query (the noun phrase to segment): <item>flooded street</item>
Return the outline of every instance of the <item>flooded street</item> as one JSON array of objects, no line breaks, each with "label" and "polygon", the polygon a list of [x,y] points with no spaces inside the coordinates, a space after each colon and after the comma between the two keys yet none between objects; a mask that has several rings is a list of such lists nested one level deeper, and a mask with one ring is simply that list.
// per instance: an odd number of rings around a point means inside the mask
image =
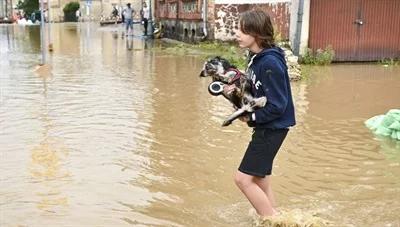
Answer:
[{"label": "flooded street", "polygon": [[[64,23],[51,26],[54,52],[46,57],[52,68],[44,73],[35,73],[34,69],[40,61],[39,26],[0,25],[0,226],[226,226],[251,226],[254,220],[249,214],[251,206],[233,183],[233,174],[238,166],[251,135],[251,129],[239,121],[228,127],[219,126],[232,110],[231,105],[221,97],[212,97],[206,89],[211,80],[198,77],[204,61],[200,55],[174,55],[161,50],[161,41],[143,40],[137,28],[135,36],[123,37],[121,27],[99,27],[95,24],[83,23]],[[400,67],[362,64],[336,64],[331,66],[306,68],[308,76],[304,81],[291,83],[296,107],[297,126],[291,130],[274,164],[273,183],[280,210],[300,215],[313,215],[329,222],[331,226],[400,226],[400,142],[376,137],[364,126],[364,121],[376,115],[385,114],[389,109],[400,108]]]}]

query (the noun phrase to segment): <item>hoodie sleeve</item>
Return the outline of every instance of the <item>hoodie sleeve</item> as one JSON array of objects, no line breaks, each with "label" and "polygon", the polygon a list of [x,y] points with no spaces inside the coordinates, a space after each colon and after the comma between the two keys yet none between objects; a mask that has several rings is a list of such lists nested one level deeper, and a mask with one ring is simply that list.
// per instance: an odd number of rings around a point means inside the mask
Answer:
[{"label": "hoodie sleeve", "polygon": [[268,123],[280,117],[285,111],[287,106],[288,100],[288,89],[286,85],[287,81],[285,72],[286,68],[282,64],[275,56],[268,56],[264,61],[260,69],[260,75],[257,75],[257,79],[261,82],[261,88],[264,92],[256,91],[260,94],[264,93],[267,98],[267,102],[265,106],[255,111],[255,115],[256,123],[260,123],[263,124]]}]

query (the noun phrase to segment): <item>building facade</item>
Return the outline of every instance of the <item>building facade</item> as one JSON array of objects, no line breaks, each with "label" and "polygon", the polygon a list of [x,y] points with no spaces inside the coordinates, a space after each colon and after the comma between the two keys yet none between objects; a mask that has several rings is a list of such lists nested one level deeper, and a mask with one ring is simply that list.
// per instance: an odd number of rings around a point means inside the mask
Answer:
[{"label": "building facade", "polygon": [[4,17],[10,18],[12,17],[13,7],[13,1],[11,0],[0,0],[0,18],[6,18]]},{"label": "building facade", "polygon": [[256,8],[260,8],[270,13],[273,19],[276,28],[283,39],[287,39],[289,35],[290,0],[234,0],[236,1],[222,0],[209,1],[205,0],[155,0],[155,17],[160,24],[164,32],[164,36],[167,37],[184,41],[198,41],[207,39],[211,40],[214,39],[226,41],[230,41],[235,39],[235,31],[237,28],[238,16],[241,12]]},{"label": "building facade", "polygon": [[[102,16],[109,17],[111,14],[113,8],[115,5],[120,12],[125,8],[127,3],[131,3],[131,7],[135,10],[136,14],[136,18],[139,19],[140,17],[139,13],[142,7],[142,1],[138,0],[77,0],[80,4],[80,10],[81,20],[86,21],[99,21]],[[63,9],[66,4],[75,0],[48,0],[50,8],[50,20],[55,22],[59,22],[63,21],[64,16]]]},{"label": "building facade", "polygon": [[208,38],[213,38],[213,33],[211,25],[213,24],[213,8],[214,4],[212,1],[202,0],[155,0],[154,17],[155,15],[156,20],[160,25],[163,31],[165,37],[171,38],[184,41],[199,41]]},{"label": "building facade", "polygon": [[164,32],[164,37],[185,41],[217,40],[230,41],[235,39],[235,32],[238,28],[238,17],[241,12],[253,9],[262,9],[271,15],[275,29],[276,38],[283,41],[289,41],[293,51],[297,55],[303,55],[309,47],[314,51],[331,47],[335,52],[335,61],[375,61],[387,58],[396,59],[400,58],[400,0],[338,0],[332,1],[324,0],[209,0],[155,0],[155,18],[160,24]]}]

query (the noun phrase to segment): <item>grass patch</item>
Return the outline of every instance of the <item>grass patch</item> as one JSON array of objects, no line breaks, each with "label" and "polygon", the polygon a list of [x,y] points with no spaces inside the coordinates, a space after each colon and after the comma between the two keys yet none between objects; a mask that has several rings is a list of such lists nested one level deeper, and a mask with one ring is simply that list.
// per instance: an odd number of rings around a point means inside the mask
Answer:
[{"label": "grass patch", "polygon": [[204,53],[204,57],[207,58],[213,57],[217,55],[227,59],[228,61],[234,65],[235,65],[240,69],[245,69],[247,63],[246,58],[246,52],[235,44],[236,43],[230,42],[220,42],[217,41],[213,42],[203,42],[193,46],[203,51]]},{"label": "grass patch", "polygon": [[316,65],[326,65],[331,64],[332,61],[335,55],[335,53],[331,46],[330,45],[323,49],[318,49],[315,51],[311,50],[313,49],[307,48],[307,49],[305,53],[301,58],[301,63],[305,64]]},{"label": "grass patch", "polygon": [[236,44],[232,42],[211,41],[209,42],[203,42],[196,44],[177,43],[171,44],[163,44],[159,49],[165,52],[173,54],[190,55],[198,55],[205,59],[207,59],[211,57],[220,56],[229,60],[232,64],[236,65],[240,69],[245,69],[246,65],[246,59],[245,50],[239,48]]},{"label": "grass patch", "polygon": [[381,60],[377,62],[380,64],[386,66],[399,66],[400,64],[400,59],[384,58],[385,59],[381,59]]}]

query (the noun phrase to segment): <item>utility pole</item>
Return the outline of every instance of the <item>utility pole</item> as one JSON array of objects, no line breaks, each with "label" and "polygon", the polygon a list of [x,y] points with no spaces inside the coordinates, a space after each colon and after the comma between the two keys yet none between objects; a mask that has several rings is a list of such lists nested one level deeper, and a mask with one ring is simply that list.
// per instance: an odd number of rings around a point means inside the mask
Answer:
[{"label": "utility pole", "polygon": [[44,5],[43,1],[45,0],[40,0],[41,6],[41,18],[40,31],[41,45],[41,49],[42,55],[41,64],[39,65],[44,65],[46,60],[45,48],[44,31]]},{"label": "utility pole", "polygon": [[[152,2],[153,1],[149,0],[149,23],[150,27],[149,32],[151,38],[155,37],[152,35],[154,35],[153,32],[154,34],[153,28],[153,24],[152,9]],[[178,1],[177,4],[178,6]]]},{"label": "utility pole", "polygon": [[51,39],[51,24],[50,7],[51,9],[50,4],[50,0],[46,0],[48,1],[48,7],[47,11],[48,15],[47,14],[48,26],[48,51],[51,52],[53,51],[53,45]]},{"label": "utility pole", "polygon": [[3,16],[8,17],[8,0],[5,0],[5,15]]},{"label": "utility pole", "polygon": [[0,16],[3,16],[4,11],[3,13],[4,10],[3,7],[3,2],[4,1],[0,0]]},{"label": "utility pole", "polygon": [[[11,5],[10,9],[11,7],[11,11],[9,19],[10,20],[14,19],[13,18],[13,4],[12,0],[10,0],[10,5]],[[6,0],[6,1],[7,1],[8,0]]]}]

